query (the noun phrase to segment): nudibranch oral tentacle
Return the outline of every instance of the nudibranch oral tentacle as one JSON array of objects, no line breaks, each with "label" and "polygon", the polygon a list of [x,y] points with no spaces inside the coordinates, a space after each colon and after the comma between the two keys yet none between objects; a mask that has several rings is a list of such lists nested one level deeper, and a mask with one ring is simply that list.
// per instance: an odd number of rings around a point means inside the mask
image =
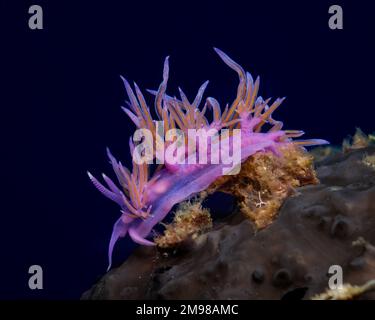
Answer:
[{"label": "nudibranch oral tentacle", "polygon": [[[306,140],[292,140],[303,135],[304,131],[294,130],[282,130],[283,123],[272,118],[273,113],[285,99],[280,97],[270,104],[271,100],[258,96],[260,80],[258,76],[254,82],[250,73],[245,71],[242,67],[220,50],[215,48],[216,52],[224,62],[239,75],[239,83],[235,100],[222,111],[218,101],[211,97],[207,98],[203,107],[200,106],[208,81],[204,82],[198,90],[196,97],[190,102],[183,91],[179,89],[180,99],[166,95],[166,91],[169,73],[169,56],[164,60],[163,79],[157,91],[148,90],[154,97],[154,107],[157,118],[154,118],[139,87],[134,82],[134,92],[128,81],[122,77],[129,101],[123,109],[138,129],[149,129],[155,144],[160,147],[160,134],[156,121],[164,121],[164,130],[176,129],[187,135],[190,129],[216,130],[221,143],[211,141],[206,146],[206,152],[217,143],[221,150],[238,148],[240,153],[239,164],[258,152],[271,151],[278,155],[278,146],[285,144],[293,144],[304,146],[327,144],[328,142],[320,139]],[[204,164],[192,162],[184,163],[173,163],[167,160],[151,176],[150,169],[151,164],[135,162],[133,157],[133,168],[131,173],[107,150],[108,157],[119,184],[118,187],[108,176],[102,175],[106,186],[89,173],[89,178],[100,192],[108,198],[120,205],[122,215],[115,223],[110,241],[108,255],[110,269],[112,261],[112,251],[118,239],[128,234],[134,242],[144,245],[155,245],[148,238],[156,225],[162,221],[175,205],[208,188],[213,182],[224,174],[228,165],[221,153],[221,162],[217,163],[210,161]],[[196,160],[198,156],[196,148],[183,146],[176,147],[177,154],[180,150],[184,160]],[[162,153],[166,153],[168,147],[175,142],[169,141],[162,146]],[[130,149],[133,154],[136,148],[130,138]],[[212,111],[212,120],[207,119],[206,110]],[[267,132],[262,132],[265,123],[271,128]],[[222,129],[237,129],[230,132],[218,132]],[[152,157],[156,160],[157,154],[153,150]],[[199,145],[194,139],[193,146]],[[239,135],[240,143],[236,142]],[[184,139],[189,140],[189,135]]]}]

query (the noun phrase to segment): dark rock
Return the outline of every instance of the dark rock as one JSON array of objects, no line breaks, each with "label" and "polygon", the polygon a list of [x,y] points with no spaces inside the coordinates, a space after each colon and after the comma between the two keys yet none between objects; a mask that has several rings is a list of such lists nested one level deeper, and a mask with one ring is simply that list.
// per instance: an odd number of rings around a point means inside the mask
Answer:
[{"label": "dark rock", "polygon": [[254,282],[258,283],[262,283],[264,280],[265,276],[263,270],[260,268],[256,268],[258,269],[255,269],[252,275],[252,278]]},{"label": "dark rock", "polygon": [[[328,285],[327,271],[331,265],[339,265],[343,268],[345,284],[361,285],[375,277],[375,250],[370,244],[375,244],[375,170],[362,163],[363,155],[375,153],[375,147],[370,147],[343,154],[334,154],[332,158],[323,160],[317,170],[321,184],[299,188],[297,195],[288,198],[280,210],[278,217],[271,225],[256,233],[251,221],[242,218],[231,219],[231,223],[219,223],[210,231],[193,240],[187,250],[180,254],[163,257],[155,248],[139,247],[124,264],[106,274],[101,281],[83,295],[83,299],[279,299],[307,299],[324,291]],[[363,237],[369,244],[366,249],[352,245],[359,237]],[[362,298],[375,299],[375,293],[368,293]]]},{"label": "dark rock", "polygon": [[296,288],[291,290],[287,292],[282,296],[281,300],[302,300],[305,296],[308,289],[307,287],[304,287],[300,288]]},{"label": "dark rock", "polygon": [[291,283],[292,285],[292,274],[287,269],[283,268],[279,270],[273,275],[272,282],[272,284],[276,287],[288,287]]}]

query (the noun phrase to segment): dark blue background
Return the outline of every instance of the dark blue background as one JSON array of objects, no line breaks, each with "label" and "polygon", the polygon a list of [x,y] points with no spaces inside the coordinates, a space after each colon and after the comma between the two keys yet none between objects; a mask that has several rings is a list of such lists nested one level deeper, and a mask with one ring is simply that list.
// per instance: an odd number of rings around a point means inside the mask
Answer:
[{"label": "dark blue background", "polygon": [[[99,194],[90,183],[86,174],[87,169],[99,176],[100,172],[112,173],[105,154],[105,147],[109,146],[115,155],[127,163],[129,159],[128,138],[135,128],[120,108],[126,97],[119,74],[136,81],[142,89],[157,87],[161,81],[164,56],[170,55],[171,73],[168,92],[176,95],[179,84],[189,96],[194,96],[202,81],[211,80],[206,94],[215,97],[224,105],[235,97],[238,76],[222,63],[211,48],[215,46],[222,49],[254,75],[261,75],[261,95],[288,97],[276,115],[289,129],[304,129],[310,137],[323,138],[338,144],[358,126],[368,133],[374,130],[372,95],[374,91],[374,13],[366,2],[354,1],[206,1],[199,3],[188,1],[23,1],[1,1],[1,135],[1,219],[0,223],[1,267],[0,298],[77,298],[105,272],[107,261],[107,246],[112,227],[119,214],[118,207]],[[28,269],[31,264],[40,264],[44,270],[44,290],[30,291],[27,285]],[[332,4],[342,4],[344,11],[344,30],[331,31],[328,27],[328,7]],[[28,6],[38,4],[44,8],[44,31],[33,31],[28,28]],[[116,249],[115,262],[121,262],[134,245],[122,240]]]}]

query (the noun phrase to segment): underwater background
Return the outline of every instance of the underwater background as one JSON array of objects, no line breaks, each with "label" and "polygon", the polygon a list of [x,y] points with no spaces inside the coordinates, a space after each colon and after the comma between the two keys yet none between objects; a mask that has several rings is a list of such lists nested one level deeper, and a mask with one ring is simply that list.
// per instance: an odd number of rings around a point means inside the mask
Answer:
[{"label": "underwater background", "polygon": [[[210,80],[206,95],[214,96],[223,104],[232,100],[236,94],[237,76],[220,62],[212,49],[218,46],[254,75],[261,77],[261,96],[287,96],[276,117],[285,122],[285,128],[305,130],[307,138],[319,137],[337,145],[358,126],[366,133],[374,132],[374,107],[371,97],[374,85],[374,38],[373,11],[368,4],[345,1],[307,1],[302,3],[295,1],[207,1],[203,3],[188,1],[113,1],[97,4],[90,1],[37,1],[44,13],[44,30],[30,30],[27,24],[29,7],[34,1],[1,1],[1,30],[3,42],[1,46],[1,113],[2,125],[1,216],[0,231],[1,249],[0,270],[3,277],[0,286],[0,299],[26,298],[31,299],[76,299],[105,273],[107,265],[107,248],[112,226],[119,215],[117,206],[98,194],[89,181],[86,170],[97,173],[110,169],[105,153],[107,145],[125,164],[129,163],[128,137],[134,132],[134,126],[120,108],[127,96],[119,75],[135,81],[143,88],[156,89],[160,82],[164,58],[170,54],[169,94],[177,94],[180,85],[188,96],[193,96],[204,80]],[[344,13],[344,30],[330,30],[328,26],[328,9],[331,4],[342,5]],[[28,267],[34,264],[42,266],[44,273],[44,290],[30,290],[28,286]],[[119,241],[114,254],[114,265],[121,263],[136,245],[127,239]]]}]

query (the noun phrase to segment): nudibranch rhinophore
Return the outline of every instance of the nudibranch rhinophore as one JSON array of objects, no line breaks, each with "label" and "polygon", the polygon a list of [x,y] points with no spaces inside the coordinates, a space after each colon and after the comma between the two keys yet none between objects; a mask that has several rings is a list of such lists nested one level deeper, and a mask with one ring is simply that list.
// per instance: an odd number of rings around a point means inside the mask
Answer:
[{"label": "nudibranch rhinophore", "polygon": [[[151,113],[145,99],[138,86],[134,83],[134,92],[127,80],[122,77],[129,99],[128,108],[122,108],[138,128],[148,130],[153,140],[152,145],[158,145],[162,132],[157,128],[160,120],[163,124],[163,131],[176,130],[185,134],[184,139],[189,139],[189,133],[192,129],[199,130],[216,130],[218,139],[198,146],[196,139],[188,148],[176,145],[175,141],[170,140],[162,145],[162,150],[152,151],[151,158],[155,160],[172,146],[177,153],[185,160],[198,158],[197,148],[191,146],[203,147],[209,156],[214,145],[223,150],[233,148],[232,153],[238,151],[240,155],[239,164],[258,152],[271,151],[278,155],[278,147],[287,144],[306,146],[326,144],[329,142],[320,139],[304,140],[292,140],[303,135],[304,131],[292,130],[282,130],[283,123],[272,118],[272,114],[284,100],[279,98],[270,104],[270,99],[264,100],[258,93],[260,80],[258,76],[254,82],[251,75],[219,49],[214,49],[220,58],[231,68],[238,73],[239,83],[235,100],[222,111],[217,100],[209,97],[201,108],[201,102],[208,81],[200,87],[192,103],[180,89],[180,99],[166,95],[166,91],[169,71],[169,58],[164,59],[163,79],[157,91],[150,91],[155,97],[155,118]],[[221,154],[220,161],[194,162],[174,162],[167,157],[151,175],[151,163],[135,161],[134,152],[140,139],[130,138],[130,149],[133,154],[133,168],[132,173],[126,168],[107,150],[108,156],[120,186],[115,184],[110,178],[103,174],[103,179],[107,186],[105,186],[89,173],[89,177],[98,190],[121,207],[121,216],[115,223],[109,245],[108,256],[110,269],[113,249],[118,239],[128,234],[137,243],[144,245],[155,245],[148,237],[155,225],[162,221],[175,205],[208,188],[215,180],[226,173],[225,169],[228,164]],[[212,117],[207,118],[205,114],[206,110],[212,110]]]}]

